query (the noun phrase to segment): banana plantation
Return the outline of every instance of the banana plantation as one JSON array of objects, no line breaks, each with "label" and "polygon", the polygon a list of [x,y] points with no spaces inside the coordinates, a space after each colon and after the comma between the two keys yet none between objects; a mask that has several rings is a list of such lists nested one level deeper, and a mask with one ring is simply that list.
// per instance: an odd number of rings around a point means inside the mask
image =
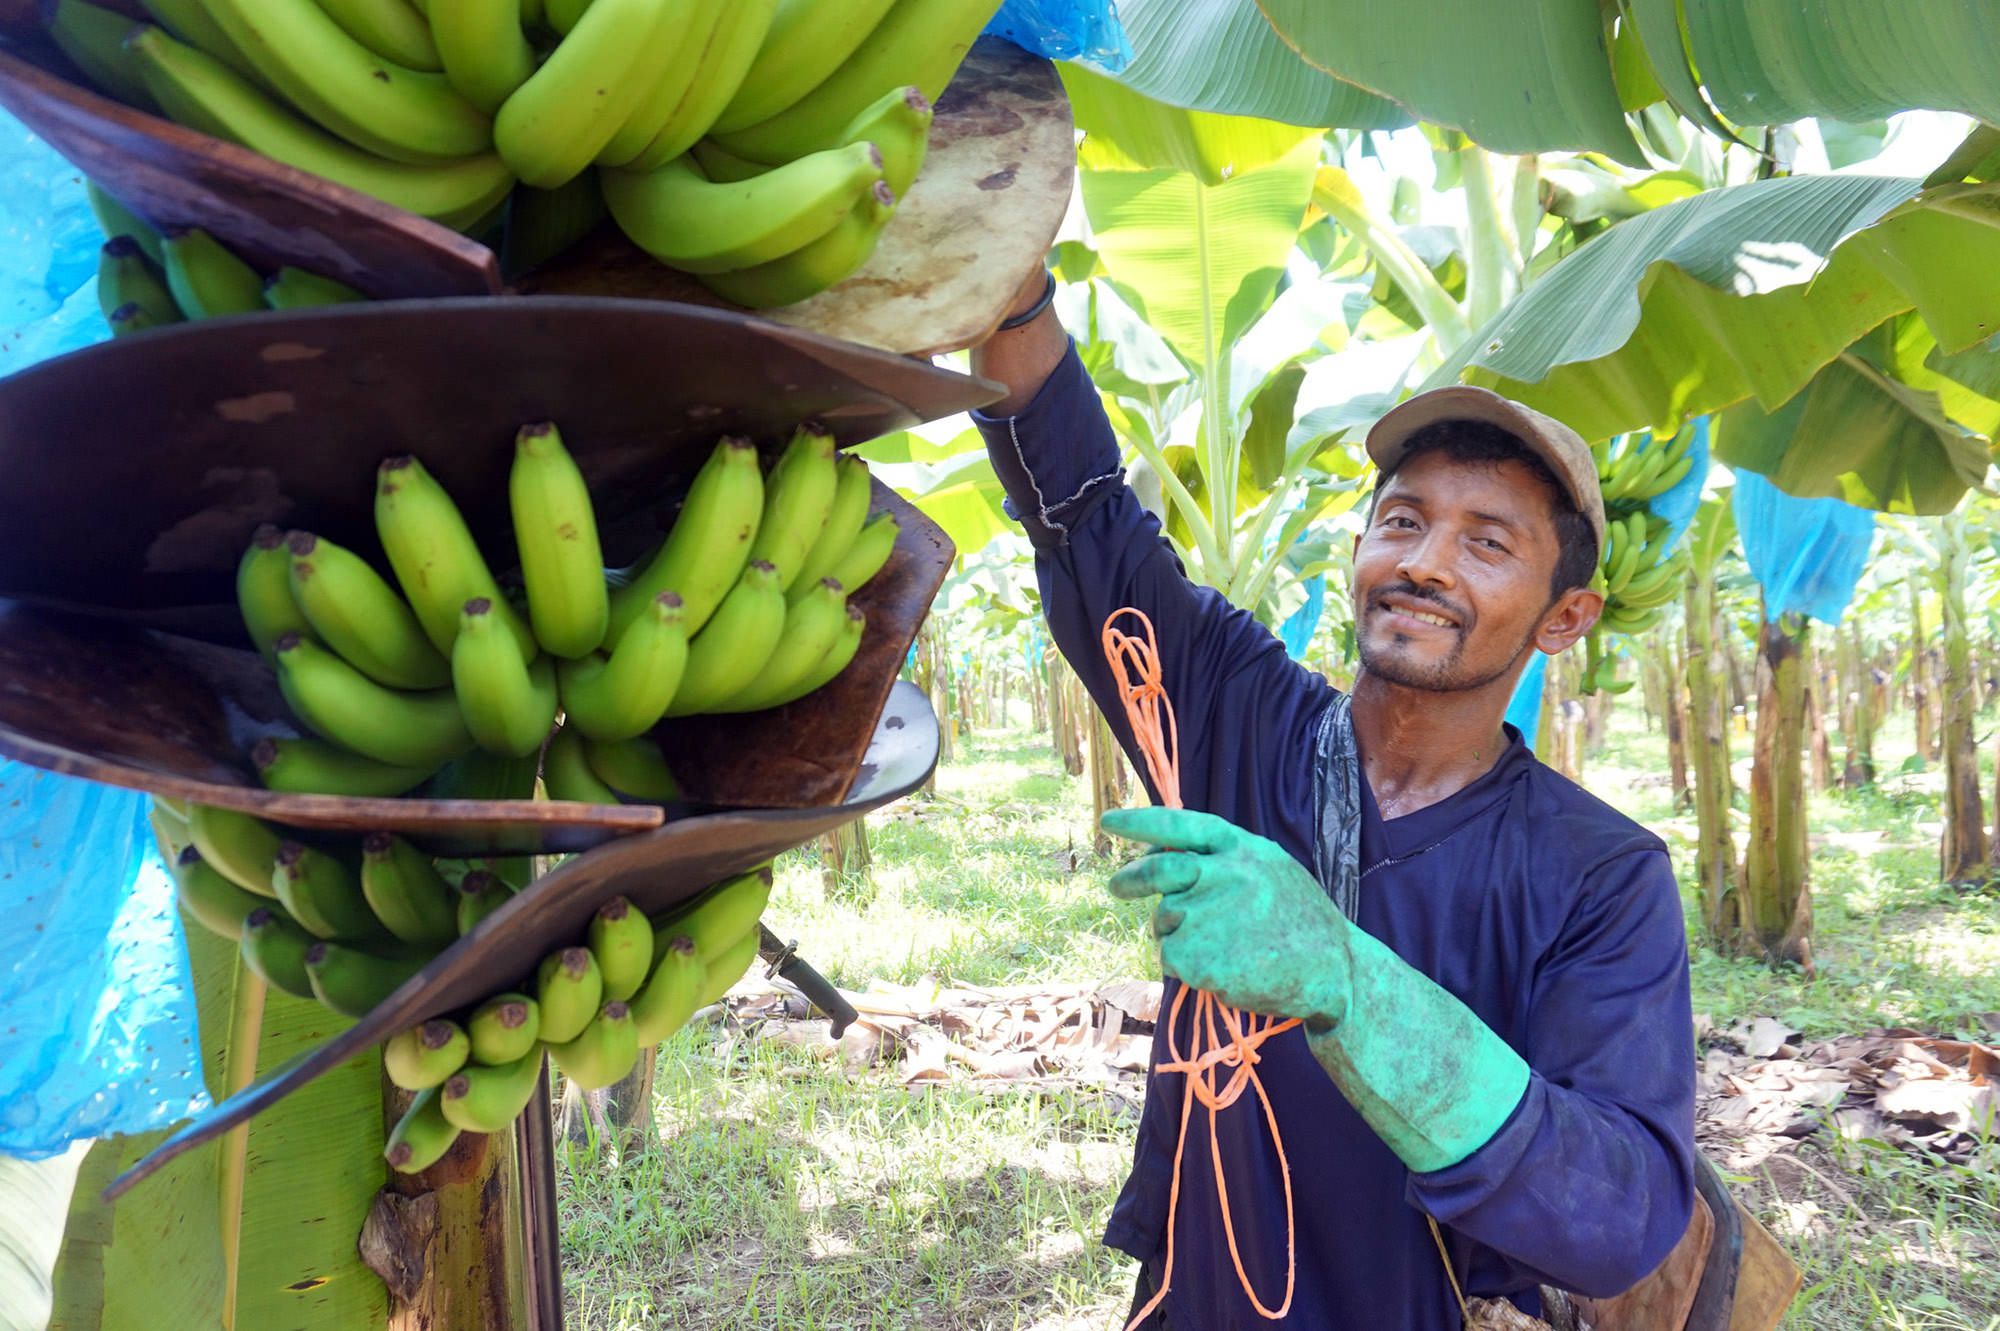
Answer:
[{"label": "banana plantation", "polygon": [[633,1331],[737,1328],[2000,1331],[2000,3],[1770,5],[1748,0],[545,0],[0,0],[0,916],[0,1331]]}]

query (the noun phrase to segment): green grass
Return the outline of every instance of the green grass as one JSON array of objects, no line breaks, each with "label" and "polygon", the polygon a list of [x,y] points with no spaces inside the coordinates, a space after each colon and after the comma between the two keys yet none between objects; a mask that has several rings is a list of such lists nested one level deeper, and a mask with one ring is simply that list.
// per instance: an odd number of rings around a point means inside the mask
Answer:
[{"label": "green grass", "polygon": [[[809,1051],[739,1041],[707,1026],[685,1032],[661,1049],[657,1145],[621,1162],[577,1150],[559,1161],[570,1325],[590,1331],[655,1328],[1103,1329],[1120,1325],[1130,1291],[1128,1263],[1096,1242],[1128,1162],[1136,1114],[1124,1100],[1087,1090],[983,1093],[959,1086],[908,1091],[880,1069],[856,1073]],[[1158,974],[1138,905],[1112,902],[1100,888],[1108,866],[1091,855],[1089,790],[1062,772],[1043,738],[1017,730],[967,738],[936,790],[869,818],[873,872],[826,888],[817,861],[801,852],[780,859],[771,923],[843,987],[934,977],[976,984],[1101,981]],[[1692,949],[1695,1007],[1720,1025],[1770,1014],[1817,1038],[1889,1024],[1976,1035],[1980,1013],[2000,1010],[2000,891],[1959,892],[1936,885],[1936,773],[1886,777],[1878,790],[1814,798],[1817,979]],[[1786,1322],[1787,1331],[2000,1331],[2000,1145],[1973,1171],[1825,1135],[1744,1172],[1738,1186],[1806,1269],[1807,1291]],[[1671,809],[1663,737],[1644,731],[1633,698],[1586,767],[1586,783],[1681,847],[1692,841],[1692,822]],[[1880,749],[1884,772],[1894,772],[1910,741],[1891,730]]]}]

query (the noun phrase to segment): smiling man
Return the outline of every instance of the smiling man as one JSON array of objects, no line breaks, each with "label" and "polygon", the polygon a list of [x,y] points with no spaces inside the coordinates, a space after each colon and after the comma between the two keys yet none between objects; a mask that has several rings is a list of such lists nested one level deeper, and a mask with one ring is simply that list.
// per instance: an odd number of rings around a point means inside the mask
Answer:
[{"label": "smiling man", "polygon": [[[1673,870],[1660,840],[1537,761],[1502,717],[1532,655],[1565,651],[1593,625],[1603,601],[1589,586],[1605,522],[1591,454],[1571,429],[1484,390],[1457,386],[1417,396],[1382,418],[1366,440],[1381,475],[1353,563],[1352,592],[1361,670],[1348,696],[1290,660],[1271,632],[1215,592],[1189,583],[1155,521],[1123,481],[1117,445],[1090,380],[1051,311],[1038,273],[999,332],[974,353],[974,369],[1009,390],[979,421],[1012,510],[1032,540],[1050,632],[1128,749],[1136,753],[1098,635],[1108,614],[1131,605],[1156,625],[1164,685],[1177,713],[1184,811],[1145,808],[1106,815],[1105,827],[1154,848],[1112,877],[1114,894],[1152,900],[1170,1001],[1183,981],[1239,1008],[1302,1022],[1263,1046],[1258,1070],[1289,1161],[1297,1282],[1285,1325],[1334,1331],[1446,1331],[1462,1321],[1454,1288],[1538,1311],[1541,1285],[1606,1297],[1647,1276],[1683,1234],[1693,1206],[1693,1055],[1684,927]],[[1277,1307],[1287,1280],[1286,1185],[1265,1116],[1250,1096],[1217,1118],[1217,1147],[1231,1202],[1227,1233],[1200,1108],[1182,1162],[1171,1280],[1160,1298],[1183,1090],[1179,1073],[1152,1077],[1132,1167],[1104,1239],[1141,1262],[1134,1308],[1147,1327],[1215,1331],[1273,1325],[1253,1309],[1230,1251],[1265,1305]]]}]

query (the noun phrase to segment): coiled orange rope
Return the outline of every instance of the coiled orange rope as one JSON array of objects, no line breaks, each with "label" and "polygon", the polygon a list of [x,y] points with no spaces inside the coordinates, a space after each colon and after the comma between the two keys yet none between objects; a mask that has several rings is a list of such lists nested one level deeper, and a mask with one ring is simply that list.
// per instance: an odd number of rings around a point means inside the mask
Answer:
[{"label": "coiled orange rope", "polygon": [[[1167,1055],[1156,1071],[1184,1074],[1184,1094],[1170,1192],[1165,1261],[1159,1288],[1132,1319],[1125,1331],[1133,1331],[1159,1307],[1171,1284],[1175,1255],[1175,1231],[1188,1126],[1197,1100],[1208,1110],[1210,1143],[1217,1197],[1230,1254],[1244,1292],[1259,1315],[1271,1321],[1286,1317],[1292,1302],[1296,1271],[1294,1204],[1288,1163],[1272,1105],[1256,1071],[1262,1043],[1300,1024],[1298,1020],[1242,1013],[1210,993],[1184,985],[1177,992],[1166,1023]],[[1254,1091],[1263,1109],[1281,1169],[1287,1221],[1287,1272],[1284,1298],[1275,1310],[1264,1305],[1243,1265],[1234,1230],[1216,1124],[1217,1113],[1235,1103],[1247,1088]],[[1178,732],[1171,703],[1163,687],[1154,626],[1144,613],[1127,606],[1112,613],[1102,627],[1102,647],[1116,681],[1133,736],[1164,806],[1183,808],[1178,777]],[[1189,1050],[1183,1055],[1177,1036],[1182,1008],[1192,993],[1194,1001]],[[1139,634],[1127,634],[1115,625],[1128,614],[1139,622]],[[1220,1068],[1231,1069],[1227,1082],[1217,1087]]]}]

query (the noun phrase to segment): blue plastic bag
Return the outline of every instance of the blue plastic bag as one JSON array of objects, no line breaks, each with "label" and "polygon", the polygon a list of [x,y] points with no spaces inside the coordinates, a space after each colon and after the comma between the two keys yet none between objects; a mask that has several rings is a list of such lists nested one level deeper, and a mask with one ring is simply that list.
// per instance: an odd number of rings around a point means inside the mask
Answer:
[{"label": "blue plastic bag", "polygon": [[1738,469],[1732,499],[1745,559],[1753,576],[1763,588],[1768,614],[1800,612],[1829,625],[1839,624],[1866,565],[1875,530],[1875,514],[1833,498],[1797,498],[1782,491],[1759,473]]},{"label": "blue plastic bag", "polygon": [[[0,1153],[33,1159],[59,1153],[75,1140],[160,1128],[205,1107],[191,983],[171,882],[152,845],[145,796],[0,760],[0,914],[9,946],[0,965]],[[95,260],[102,237],[88,209],[79,174],[11,117],[0,117],[0,375],[107,336],[95,293]]]},{"label": "blue plastic bag", "polygon": [[1133,48],[1116,12],[1115,0],[1007,0],[985,31],[1051,60],[1085,60],[1113,74],[1123,69],[1133,57]]},{"label": "blue plastic bag", "polygon": [[1529,750],[1533,752],[1536,746],[1548,657],[1537,651],[1519,680],[1504,718],[1505,722],[1513,725],[1520,731]]},{"label": "blue plastic bag", "polygon": [[1303,660],[1324,611],[1326,595],[1326,579],[1324,573],[1315,575],[1304,583],[1305,602],[1280,625],[1278,634],[1292,660]]}]

